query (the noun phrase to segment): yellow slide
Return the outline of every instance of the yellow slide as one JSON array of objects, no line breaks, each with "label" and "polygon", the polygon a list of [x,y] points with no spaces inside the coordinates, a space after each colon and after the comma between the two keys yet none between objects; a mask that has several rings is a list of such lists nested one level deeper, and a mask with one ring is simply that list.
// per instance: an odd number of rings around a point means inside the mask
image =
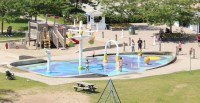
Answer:
[{"label": "yellow slide", "polygon": [[42,37],[42,41],[44,44],[44,48],[50,48],[50,37],[49,32],[48,32],[46,27],[43,28]]}]

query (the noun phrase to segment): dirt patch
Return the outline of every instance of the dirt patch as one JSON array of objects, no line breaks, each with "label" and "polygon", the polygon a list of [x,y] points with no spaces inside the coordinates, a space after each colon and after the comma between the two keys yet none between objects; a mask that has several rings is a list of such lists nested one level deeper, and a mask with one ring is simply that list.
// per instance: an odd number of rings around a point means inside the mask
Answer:
[{"label": "dirt patch", "polygon": [[17,99],[13,102],[16,103],[89,103],[89,100],[87,96],[79,93],[62,92],[48,92],[32,91],[27,91],[29,92],[25,91],[27,92],[22,92],[20,93],[20,97],[16,98]]}]

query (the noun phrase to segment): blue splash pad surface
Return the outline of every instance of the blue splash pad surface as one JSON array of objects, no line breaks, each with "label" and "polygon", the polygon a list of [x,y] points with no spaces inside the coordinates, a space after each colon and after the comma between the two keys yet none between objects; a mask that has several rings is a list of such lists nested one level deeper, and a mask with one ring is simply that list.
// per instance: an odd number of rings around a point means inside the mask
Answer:
[{"label": "blue splash pad surface", "polygon": [[[144,55],[141,57],[139,59],[137,55],[120,55],[123,59],[122,71],[120,73],[119,69],[116,68],[115,55],[108,55],[108,63],[104,64],[102,63],[103,59],[103,56],[88,57],[89,61],[89,72],[84,69],[80,70],[78,70],[78,66],[79,62],[78,60],[64,61],[57,61],[51,62],[50,71],[51,72],[47,72],[47,63],[33,64],[29,65],[19,66],[17,67],[23,70],[35,72],[46,76],[57,77],[69,77],[91,73],[103,74],[104,75],[113,76],[130,73],[137,72],[141,72],[146,70],[164,65],[172,61],[173,57],[169,55]],[[144,58],[147,56],[155,57],[157,58],[161,58],[158,60],[150,60],[150,62],[148,66],[144,61]],[[85,69],[85,61],[84,59],[82,64]]]}]

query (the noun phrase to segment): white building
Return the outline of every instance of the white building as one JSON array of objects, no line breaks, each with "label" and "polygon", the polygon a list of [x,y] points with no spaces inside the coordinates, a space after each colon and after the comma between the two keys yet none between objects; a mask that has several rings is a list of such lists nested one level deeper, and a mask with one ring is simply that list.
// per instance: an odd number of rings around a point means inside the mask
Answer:
[{"label": "white building", "polygon": [[85,14],[87,17],[87,29],[98,30],[105,30],[106,28],[105,17],[101,12],[97,11],[90,11],[92,12],[88,12]]}]

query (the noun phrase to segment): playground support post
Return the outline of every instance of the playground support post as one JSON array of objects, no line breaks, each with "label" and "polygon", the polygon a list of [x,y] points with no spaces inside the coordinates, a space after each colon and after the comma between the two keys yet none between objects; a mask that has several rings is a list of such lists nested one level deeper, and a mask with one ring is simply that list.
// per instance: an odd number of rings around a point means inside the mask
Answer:
[{"label": "playground support post", "polygon": [[48,14],[44,15],[46,16],[46,23],[47,25],[48,18]]},{"label": "playground support post", "polygon": [[28,23],[28,35],[29,47],[30,45],[30,31],[31,33],[30,28],[30,20]]},{"label": "playground support post", "polygon": [[54,28],[55,26],[55,14],[54,16]]}]

